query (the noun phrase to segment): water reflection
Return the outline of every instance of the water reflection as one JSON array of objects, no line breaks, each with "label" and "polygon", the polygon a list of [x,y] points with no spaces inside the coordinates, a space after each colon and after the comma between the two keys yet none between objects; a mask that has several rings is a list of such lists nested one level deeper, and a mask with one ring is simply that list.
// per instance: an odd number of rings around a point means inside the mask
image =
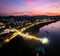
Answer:
[{"label": "water reflection", "polygon": [[39,36],[37,37],[45,37],[49,38],[50,42],[50,43],[46,48],[48,55],[55,55],[60,54],[60,21],[57,21],[57,22],[49,24],[50,25],[46,25],[39,29],[39,31],[37,35]]},{"label": "water reflection", "polygon": [[45,35],[49,36],[47,35],[52,33],[55,34],[59,34],[60,32],[60,21],[57,21],[59,22],[52,23],[48,25],[46,25],[43,27],[39,29],[39,31],[38,35],[41,36]]}]

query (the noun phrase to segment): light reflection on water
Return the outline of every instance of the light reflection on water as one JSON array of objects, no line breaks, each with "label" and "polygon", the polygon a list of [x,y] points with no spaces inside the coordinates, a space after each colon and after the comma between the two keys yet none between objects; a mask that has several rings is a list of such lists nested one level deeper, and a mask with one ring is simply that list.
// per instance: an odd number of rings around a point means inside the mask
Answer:
[{"label": "light reflection on water", "polygon": [[39,29],[39,31],[37,35],[39,36],[37,37],[46,37],[50,40],[50,44],[46,47],[48,51],[49,52],[51,52],[48,54],[52,55],[52,53],[55,54],[55,55],[60,53],[60,21],[57,21],[57,22],[49,24],[50,25],[46,25]]},{"label": "light reflection on water", "polygon": [[39,29],[39,31],[38,36],[42,36],[43,38],[43,35],[47,36],[53,34],[51,35],[56,34],[56,35],[60,34],[60,21],[54,23],[52,23],[48,25],[46,25],[43,27]]}]

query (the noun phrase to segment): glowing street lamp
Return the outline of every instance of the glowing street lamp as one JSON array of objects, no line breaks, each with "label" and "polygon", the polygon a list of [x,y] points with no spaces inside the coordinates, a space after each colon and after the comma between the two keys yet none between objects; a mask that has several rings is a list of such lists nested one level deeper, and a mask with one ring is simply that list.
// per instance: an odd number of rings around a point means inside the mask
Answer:
[{"label": "glowing street lamp", "polygon": [[47,44],[49,42],[48,38],[42,38],[41,42],[43,43],[41,44]]}]

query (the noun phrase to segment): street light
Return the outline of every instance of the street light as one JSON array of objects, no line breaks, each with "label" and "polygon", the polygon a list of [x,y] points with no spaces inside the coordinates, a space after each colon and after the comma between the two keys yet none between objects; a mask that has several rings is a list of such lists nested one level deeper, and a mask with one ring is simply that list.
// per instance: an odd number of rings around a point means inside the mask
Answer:
[{"label": "street light", "polygon": [[41,44],[47,44],[49,42],[48,38],[42,38],[41,42],[43,43]]}]

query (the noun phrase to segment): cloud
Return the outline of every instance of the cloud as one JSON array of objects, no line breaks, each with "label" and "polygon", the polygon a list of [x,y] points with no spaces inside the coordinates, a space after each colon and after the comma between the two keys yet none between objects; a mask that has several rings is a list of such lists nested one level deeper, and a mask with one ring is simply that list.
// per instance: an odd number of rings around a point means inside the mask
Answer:
[{"label": "cloud", "polygon": [[51,4],[51,6],[57,9],[58,8],[60,8],[60,2],[56,3]]},{"label": "cloud", "polygon": [[53,13],[46,12],[45,15],[54,16],[60,16],[60,13],[55,13],[51,12]]},{"label": "cloud", "polygon": [[32,12],[28,11],[23,11],[25,12],[16,12],[11,14],[14,15],[31,15],[29,16],[36,15],[44,15],[44,12],[38,11],[32,11],[34,12],[30,11]]},{"label": "cloud", "polygon": [[13,15],[29,15],[33,13],[28,11],[24,11],[22,12],[18,12],[10,13]]},{"label": "cloud", "polygon": [[32,4],[42,3],[46,1],[47,0],[25,0],[27,5],[34,5]]}]

